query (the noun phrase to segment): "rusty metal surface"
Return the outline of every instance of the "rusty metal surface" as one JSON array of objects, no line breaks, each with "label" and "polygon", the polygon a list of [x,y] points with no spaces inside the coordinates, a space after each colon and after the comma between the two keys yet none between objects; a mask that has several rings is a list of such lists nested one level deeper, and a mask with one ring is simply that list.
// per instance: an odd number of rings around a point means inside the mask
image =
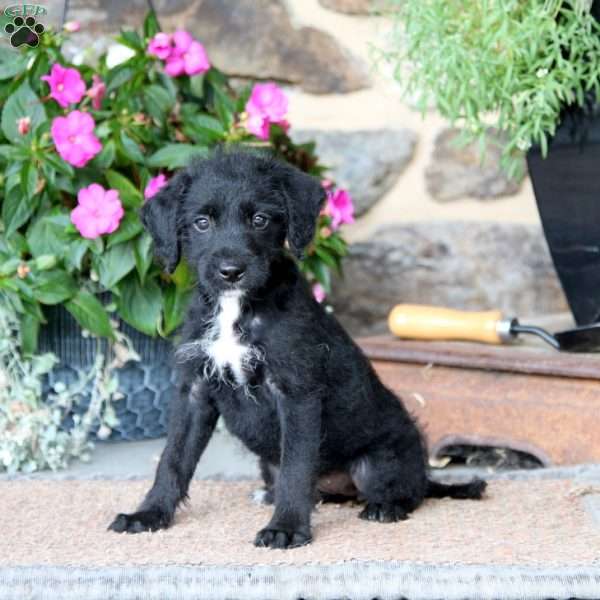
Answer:
[{"label": "rusty metal surface", "polygon": [[399,394],[409,409],[418,419],[426,434],[432,455],[436,454],[440,447],[453,443],[466,443],[480,445],[504,446],[530,453],[536,456],[546,465],[563,465],[590,462],[600,462],[600,381],[505,373],[437,366],[426,367],[396,362],[375,361],[374,366],[385,384]]},{"label": "rusty metal surface", "polygon": [[505,446],[535,455],[546,465],[564,465],[600,461],[600,355],[567,355],[539,350],[521,350],[518,356],[508,348],[450,342],[409,342],[380,337],[359,339],[360,344],[372,361],[383,382],[401,397],[409,409],[418,419],[427,437],[431,454],[435,455],[441,447],[451,444]]},{"label": "rusty metal surface", "polygon": [[398,361],[406,363],[429,364],[506,372],[533,374],[600,380],[600,354],[569,354],[525,344],[519,345],[496,346],[463,342],[435,342],[404,340],[399,340],[389,336],[359,338],[358,343],[371,360]]}]

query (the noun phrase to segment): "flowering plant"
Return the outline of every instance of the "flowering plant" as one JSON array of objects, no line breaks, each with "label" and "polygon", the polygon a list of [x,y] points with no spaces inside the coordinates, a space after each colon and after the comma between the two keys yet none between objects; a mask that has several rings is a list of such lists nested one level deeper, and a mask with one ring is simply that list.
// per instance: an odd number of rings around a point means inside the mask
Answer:
[{"label": "flowering plant", "polygon": [[[170,276],[154,261],[151,239],[142,227],[137,211],[168,181],[174,171],[218,144],[238,143],[271,148],[284,159],[315,176],[324,174],[311,144],[295,145],[287,134],[288,98],[275,83],[260,83],[235,93],[225,76],[213,66],[202,44],[185,31],[162,33],[152,12],[145,20],[143,32],[123,31],[119,37],[120,51],[110,48],[96,66],[69,64],[61,50],[67,32],[43,34],[38,47],[17,51],[0,48],[0,174],[1,219],[0,224],[0,292],[20,316],[21,347],[25,353],[34,354],[45,305],[62,304],[77,320],[82,328],[97,336],[115,339],[112,313],[144,334],[168,336],[179,326],[194,280],[184,261]],[[338,227],[352,221],[352,204],[348,194],[324,180],[329,200],[319,219],[318,232],[301,265],[321,301],[330,289],[330,271],[338,270],[347,248]],[[98,295],[111,292],[112,302],[104,306]]]},{"label": "flowering plant", "polygon": [[503,148],[503,164],[509,174],[517,175],[522,163],[522,154],[533,144],[539,145],[543,155],[566,109],[584,106],[588,101],[597,102],[600,97],[600,26],[596,20],[600,9],[600,3],[589,0],[472,0],[466,3],[443,0],[389,0],[391,17],[396,25],[391,49],[386,54],[395,69],[395,75],[409,96],[415,98],[423,112],[433,105],[445,117],[462,128],[466,140],[478,139],[483,150],[490,125],[506,133],[506,143]]}]

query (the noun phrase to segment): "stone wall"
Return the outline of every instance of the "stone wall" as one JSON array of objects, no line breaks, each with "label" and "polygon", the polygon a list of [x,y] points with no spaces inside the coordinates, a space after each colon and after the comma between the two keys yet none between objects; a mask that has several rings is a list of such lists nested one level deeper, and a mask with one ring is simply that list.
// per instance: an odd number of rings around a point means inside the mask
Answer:
[{"label": "stone wall", "polygon": [[[358,222],[345,230],[353,243],[346,263],[346,278],[337,281],[332,300],[337,312],[353,333],[365,333],[384,329],[386,313],[395,302],[409,301],[478,309],[497,307],[521,316],[565,310],[566,305],[554,275],[539,225],[530,183],[508,181],[499,169],[497,152],[492,148],[482,166],[474,147],[457,149],[451,142],[456,135],[434,111],[423,118],[400,98],[398,87],[389,76],[389,68],[375,60],[377,48],[385,47],[389,26],[388,20],[372,14],[378,0],[153,0],[164,28],[185,27],[204,43],[213,63],[236,77],[277,80],[286,86],[291,100],[290,114],[293,136],[298,140],[314,138],[325,163],[332,167],[332,177],[350,189],[357,205]],[[145,0],[71,0],[69,19],[79,19],[85,24],[78,43],[85,47],[125,25],[140,25],[146,6]]]}]

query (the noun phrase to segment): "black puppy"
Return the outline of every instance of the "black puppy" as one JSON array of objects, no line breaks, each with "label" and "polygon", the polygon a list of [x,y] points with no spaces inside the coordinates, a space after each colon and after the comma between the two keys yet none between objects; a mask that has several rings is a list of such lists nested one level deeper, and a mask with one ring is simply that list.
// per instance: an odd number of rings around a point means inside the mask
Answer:
[{"label": "black puppy", "polygon": [[292,253],[298,257],[312,240],[325,195],[318,180],[267,155],[243,150],[220,151],[179,173],[143,207],[142,217],[169,272],[179,263],[181,250],[198,275],[198,291],[188,313],[178,352],[179,390],[171,405],[168,438],[153,485],[136,513],[118,515],[109,528],[117,532],[141,532],[170,526],[177,506],[185,497],[196,466],[221,414],[228,429],[260,458],[265,482],[276,505],[272,519],[256,536],[255,545],[282,548],[298,546],[311,541],[310,516],[318,491],[325,497],[358,496],[367,502],[359,517],[384,522],[403,520],[428,497],[480,498],[486,484],[478,479],[456,487],[432,482],[427,475],[427,451],[420,431],[398,398],[381,383],[364,355],[333,317],[314,300],[310,289],[285,246],[286,239]]}]

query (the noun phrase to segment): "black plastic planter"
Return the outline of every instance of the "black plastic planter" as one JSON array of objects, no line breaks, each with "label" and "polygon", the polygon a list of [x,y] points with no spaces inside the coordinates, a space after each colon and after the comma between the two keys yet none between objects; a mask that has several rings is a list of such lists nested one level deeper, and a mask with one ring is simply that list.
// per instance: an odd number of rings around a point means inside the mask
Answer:
[{"label": "black plastic planter", "polygon": [[573,314],[579,326],[600,321],[600,107],[596,107],[573,110],[563,119],[550,145],[547,159],[542,158],[539,148],[532,148],[526,156],[544,231],[556,270]]},{"label": "black plastic planter", "polygon": [[[172,347],[168,341],[149,337],[121,322],[120,328],[132,341],[135,349],[142,359],[138,362],[130,361],[118,372],[120,390],[125,397],[113,403],[119,422],[110,436],[109,441],[134,440],[161,437],[166,434],[168,400],[173,390]],[[97,342],[95,338],[83,338],[81,329],[73,317],[62,306],[46,307],[45,312],[48,322],[40,331],[39,352],[52,352],[58,356],[60,362],[49,375],[46,385],[52,385],[59,380],[69,384],[77,381],[77,370],[89,370],[96,356]],[[83,413],[90,400],[88,392],[77,411]],[[66,428],[70,425],[67,419]]]}]

